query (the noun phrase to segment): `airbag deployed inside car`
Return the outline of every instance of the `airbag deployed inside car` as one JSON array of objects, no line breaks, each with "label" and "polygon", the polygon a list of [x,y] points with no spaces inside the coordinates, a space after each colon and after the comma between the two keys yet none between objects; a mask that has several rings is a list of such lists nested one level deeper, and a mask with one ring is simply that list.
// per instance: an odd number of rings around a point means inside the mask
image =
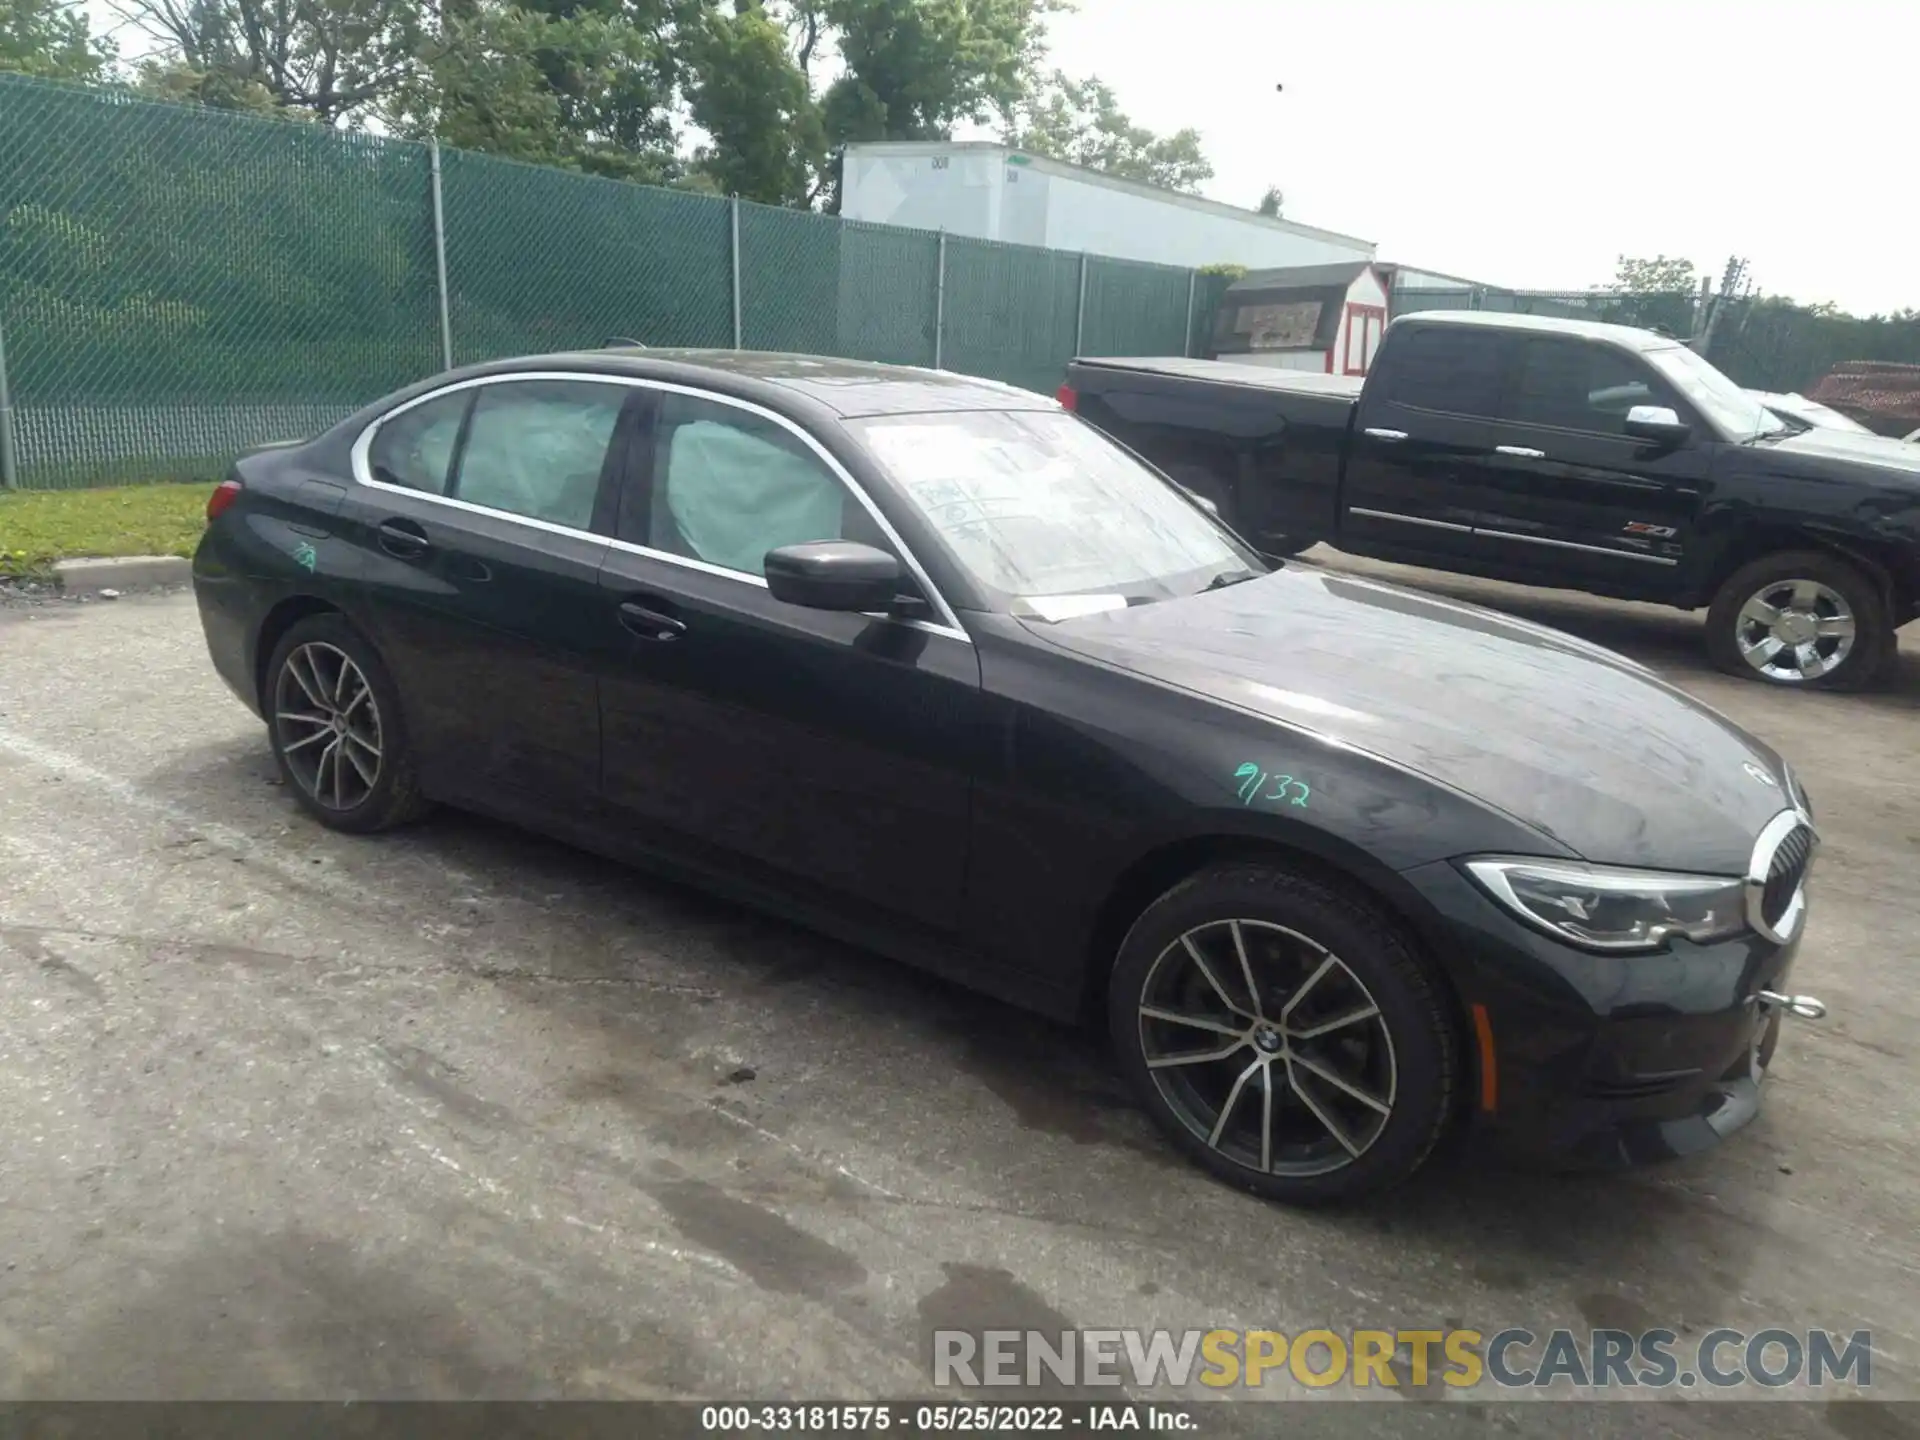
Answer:
[{"label": "airbag deployed inside car", "polygon": [[763,575],[767,551],[786,545],[842,537],[843,490],[818,461],[729,425],[693,420],[672,430],[666,467],[665,501],[673,522],[695,558],[730,569]]},{"label": "airbag deployed inside car", "polygon": [[460,470],[457,497],[476,504],[579,529],[589,528],[603,465],[620,406],[616,403],[568,403],[549,396],[506,397],[478,409]]}]

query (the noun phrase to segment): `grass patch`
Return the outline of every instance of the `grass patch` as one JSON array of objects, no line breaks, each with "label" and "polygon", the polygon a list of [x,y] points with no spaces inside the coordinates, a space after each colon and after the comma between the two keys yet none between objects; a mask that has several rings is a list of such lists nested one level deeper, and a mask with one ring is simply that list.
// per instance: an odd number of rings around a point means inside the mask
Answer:
[{"label": "grass patch", "polygon": [[210,483],[146,485],[92,490],[28,491],[0,494],[0,576],[37,576],[49,573],[55,561],[73,558],[141,555],[190,556],[201,537]]}]

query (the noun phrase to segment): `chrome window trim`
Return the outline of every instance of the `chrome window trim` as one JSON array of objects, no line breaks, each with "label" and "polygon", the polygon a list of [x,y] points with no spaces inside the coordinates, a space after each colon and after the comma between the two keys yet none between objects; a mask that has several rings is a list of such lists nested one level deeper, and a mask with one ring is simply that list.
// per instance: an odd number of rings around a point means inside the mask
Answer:
[{"label": "chrome window trim", "polygon": [[767,589],[764,578],[584,530],[381,481],[372,477],[368,455],[379,428],[410,410],[450,394],[487,385],[532,381],[574,381],[683,395],[750,413],[776,424],[801,440],[860,504],[889,539],[941,618],[937,621],[906,620],[875,614],[908,627],[972,643],[960,620],[909,547],[859,483],[821,443],[796,422],[753,402],[668,381],[576,371],[529,370],[473,377],[440,386],[391,409],[370,423],[355,439],[349,459],[354,481],[372,489],[413,496],[476,514],[490,516],[551,533],[603,542],[619,550]]},{"label": "chrome window trim", "polygon": [[[1806,911],[1805,892],[1814,857],[1819,848],[1820,838],[1809,816],[1797,803],[1774,816],[1762,830],[1757,839],[1743,880],[1746,916],[1750,927],[1763,938],[1775,944],[1786,945],[1795,938],[1804,920]],[[1764,894],[1771,865],[1780,847],[1791,834],[1803,827],[1810,833],[1810,850],[1801,880],[1777,924],[1768,924],[1764,912]]]}]

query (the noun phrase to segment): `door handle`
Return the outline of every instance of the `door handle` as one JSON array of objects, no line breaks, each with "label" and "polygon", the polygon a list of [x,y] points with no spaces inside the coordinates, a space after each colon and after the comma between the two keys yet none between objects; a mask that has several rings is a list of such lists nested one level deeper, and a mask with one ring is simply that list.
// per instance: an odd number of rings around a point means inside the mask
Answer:
[{"label": "door handle", "polygon": [[1493,453],[1507,457],[1534,460],[1543,460],[1547,458],[1545,452],[1535,448],[1504,445],[1495,446]]},{"label": "door handle", "polygon": [[658,642],[670,641],[687,632],[687,625],[675,616],[635,601],[626,601],[619,606],[619,615],[622,626],[640,638]]},{"label": "door handle", "polygon": [[417,523],[407,520],[393,519],[382,522],[377,528],[378,543],[381,549],[394,557],[404,559],[417,559],[425,555],[430,545],[425,532]]},{"label": "door handle", "polygon": [[1392,429],[1369,427],[1362,432],[1368,438],[1387,443],[1398,443],[1404,441],[1408,438],[1407,432]]}]

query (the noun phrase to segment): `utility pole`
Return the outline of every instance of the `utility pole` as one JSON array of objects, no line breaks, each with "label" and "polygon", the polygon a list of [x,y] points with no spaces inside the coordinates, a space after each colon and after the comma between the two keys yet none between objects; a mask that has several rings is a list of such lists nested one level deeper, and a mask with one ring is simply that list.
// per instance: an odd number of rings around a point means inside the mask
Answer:
[{"label": "utility pole", "polygon": [[1741,257],[1731,256],[1723,273],[1719,294],[1710,306],[1706,324],[1693,348],[1704,358],[1711,358],[1713,339],[1729,302],[1744,294],[1747,275],[1747,261]]}]

